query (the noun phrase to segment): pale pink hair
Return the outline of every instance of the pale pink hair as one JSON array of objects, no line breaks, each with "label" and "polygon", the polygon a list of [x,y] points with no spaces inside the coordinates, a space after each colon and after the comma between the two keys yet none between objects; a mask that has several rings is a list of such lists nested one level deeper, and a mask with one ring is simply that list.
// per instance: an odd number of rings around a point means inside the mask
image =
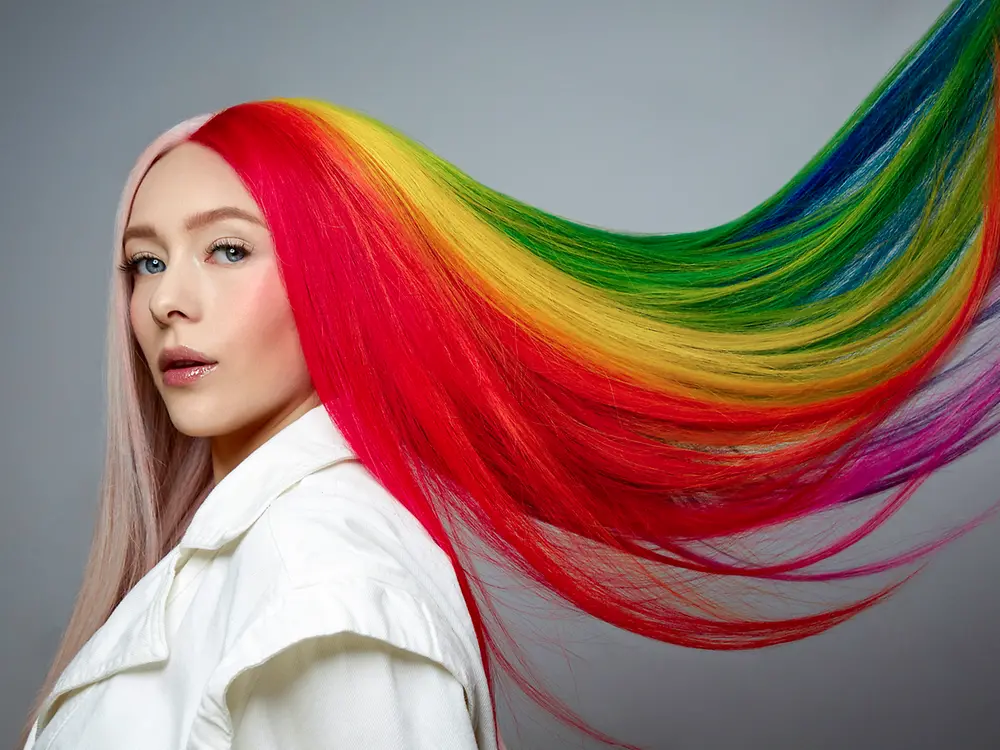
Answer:
[{"label": "pale pink hair", "polygon": [[40,706],[65,667],[103,623],[131,587],[143,576],[177,543],[190,517],[214,484],[208,440],[181,435],[173,426],[130,328],[128,279],[116,269],[122,258],[122,239],[136,191],[147,170],[158,157],[187,138],[212,116],[203,115],[186,120],[161,134],[143,151],[127,178],[118,207],[115,224],[106,345],[107,410],[105,463],[99,493],[99,511],[81,585],[69,621],[48,673],[31,706],[19,747],[24,745]]}]

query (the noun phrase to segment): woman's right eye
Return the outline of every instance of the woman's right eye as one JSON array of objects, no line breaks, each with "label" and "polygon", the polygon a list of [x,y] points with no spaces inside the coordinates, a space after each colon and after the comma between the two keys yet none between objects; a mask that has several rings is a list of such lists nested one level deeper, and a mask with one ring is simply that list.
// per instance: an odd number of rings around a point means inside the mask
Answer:
[{"label": "woman's right eye", "polygon": [[119,268],[122,272],[132,275],[154,275],[159,271],[153,270],[149,273],[141,273],[140,268],[150,272],[152,265],[146,265],[147,261],[154,262],[160,264],[160,270],[162,270],[162,261],[154,256],[148,254],[138,253],[132,259],[121,264]]}]

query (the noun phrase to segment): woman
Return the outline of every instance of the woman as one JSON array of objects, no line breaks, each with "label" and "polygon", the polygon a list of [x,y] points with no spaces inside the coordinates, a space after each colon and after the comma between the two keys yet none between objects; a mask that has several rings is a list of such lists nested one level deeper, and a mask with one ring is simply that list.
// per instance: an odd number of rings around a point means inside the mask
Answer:
[{"label": "woman", "polygon": [[[712,588],[720,576],[801,582],[857,576],[914,561],[956,535],[875,566],[804,573],[877,528],[934,471],[997,432],[1000,356],[988,324],[997,316],[1000,188],[996,124],[997,1],[956,2],[815,159],[774,198],[727,226],[685,235],[646,236],[605,231],[554,217],[487,188],[397,132],[358,113],[308,99],[246,103],[179,125],[152,144],[132,172],[119,211],[109,367],[110,427],[102,515],[77,606],[36,707],[25,748],[491,747],[497,744],[491,658],[552,713],[610,744],[635,748],[595,731],[515,668],[507,656],[516,651],[472,562],[478,544],[510,571],[609,623],[669,643],[715,649],[756,648],[821,633],[890,595],[901,582],[856,603],[801,617],[768,618]],[[751,533],[890,490],[898,488],[872,520],[821,550],[769,565],[740,559]]]},{"label": "woman", "polygon": [[[112,465],[115,488],[150,481],[160,489],[152,533],[162,534],[168,554],[135,586],[62,676],[40,720],[37,747],[263,747],[494,747],[489,702],[472,626],[448,559],[413,518],[396,511],[387,494],[358,465],[356,457],[331,422],[312,385],[264,217],[234,172],[218,154],[174,131],[144,157],[134,177],[142,178],[133,200],[127,190],[127,227],[121,235],[122,278],[129,280],[128,316],[137,349],[126,353],[151,389],[134,404],[116,404],[136,417],[115,426],[125,431],[146,425],[168,427],[167,440],[188,436],[188,445],[166,447],[175,468],[149,477],[124,476]],[[203,501],[193,501],[208,483],[214,488]],[[111,506],[105,511],[111,519],[129,522]],[[136,565],[125,548],[118,564]],[[316,695],[329,703],[317,712]],[[164,455],[151,445],[149,459]]]}]

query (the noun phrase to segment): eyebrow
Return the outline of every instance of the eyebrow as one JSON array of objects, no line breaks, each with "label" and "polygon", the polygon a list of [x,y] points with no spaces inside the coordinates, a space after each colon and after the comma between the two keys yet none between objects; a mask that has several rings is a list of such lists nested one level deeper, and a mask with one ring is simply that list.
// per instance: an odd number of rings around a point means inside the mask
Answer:
[{"label": "eyebrow", "polygon": [[[190,232],[224,219],[234,218],[243,220],[257,225],[266,229],[264,222],[256,216],[244,210],[230,206],[225,206],[196,213],[188,217],[185,222],[185,229]],[[162,241],[155,229],[148,225],[133,225],[126,229],[123,236],[123,244],[131,239],[152,239]]]}]

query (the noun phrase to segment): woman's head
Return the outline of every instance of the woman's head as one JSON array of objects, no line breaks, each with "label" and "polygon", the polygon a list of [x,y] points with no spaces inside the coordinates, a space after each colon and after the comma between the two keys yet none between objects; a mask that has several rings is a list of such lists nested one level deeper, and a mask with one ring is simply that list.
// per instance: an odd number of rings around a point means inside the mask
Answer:
[{"label": "woman's head", "polygon": [[[154,162],[138,186],[123,236],[121,269],[129,286],[129,318],[138,348],[174,427],[186,436],[212,438],[215,452],[224,453],[228,439],[237,452],[249,433],[318,404],[303,357],[291,309],[283,287],[274,245],[263,215],[233,169],[217,153],[195,142],[182,142]],[[198,351],[215,364],[207,375],[186,384],[174,384],[161,368],[160,357],[169,349],[183,346]]]}]

